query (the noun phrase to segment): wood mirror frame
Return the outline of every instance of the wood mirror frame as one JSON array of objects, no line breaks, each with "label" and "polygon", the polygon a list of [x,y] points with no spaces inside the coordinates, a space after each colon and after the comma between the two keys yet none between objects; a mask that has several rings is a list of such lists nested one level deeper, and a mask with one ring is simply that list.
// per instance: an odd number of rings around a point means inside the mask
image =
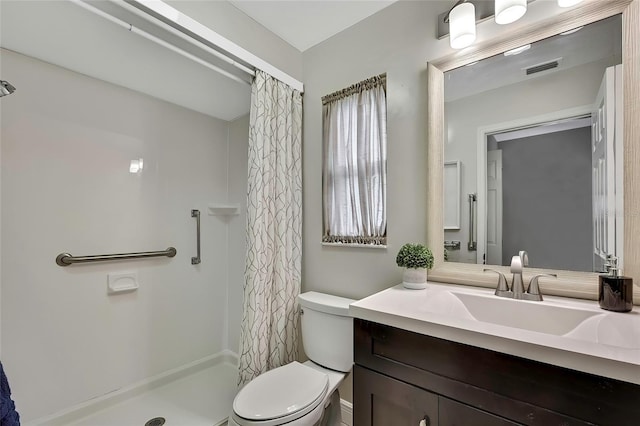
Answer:
[{"label": "wood mirror frame", "polygon": [[[427,243],[434,253],[435,260],[434,267],[429,273],[429,280],[485,287],[495,287],[497,280],[495,274],[483,273],[484,265],[444,262],[444,240],[443,209],[436,206],[443,206],[444,125],[444,72],[451,70],[469,63],[487,58],[522,45],[535,42],[574,28],[622,13],[623,84],[624,104],[624,231],[623,274],[634,278],[636,286],[640,284],[640,28],[640,0],[588,0],[582,5],[542,22],[511,31],[505,30],[504,35],[428,64],[428,108],[427,117],[428,173],[427,196],[428,204]],[[558,275],[557,279],[550,278],[540,279],[541,292],[545,294],[596,300],[598,296],[598,273],[525,268],[525,285],[532,275],[543,272],[552,272]],[[635,287],[634,304],[640,304],[640,288]],[[491,266],[507,274],[510,267]]]}]

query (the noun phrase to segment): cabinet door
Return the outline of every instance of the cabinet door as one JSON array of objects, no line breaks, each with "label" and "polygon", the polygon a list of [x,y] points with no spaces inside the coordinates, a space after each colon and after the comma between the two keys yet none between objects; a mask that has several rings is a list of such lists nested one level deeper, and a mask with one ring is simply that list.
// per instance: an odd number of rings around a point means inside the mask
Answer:
[{"label": "cabinet door", "polygon": [[471,425],[476,426],[515,426],[519,424],[480,410],[464,404],[459,403],[443,397],[439,397],[439,420],[440,426],[467,426]]},{"label": "cabinet door", "polygon": [[424,390],[356,365],[354,365],[354,425],[359,426],[438,426],[438,396]]}]

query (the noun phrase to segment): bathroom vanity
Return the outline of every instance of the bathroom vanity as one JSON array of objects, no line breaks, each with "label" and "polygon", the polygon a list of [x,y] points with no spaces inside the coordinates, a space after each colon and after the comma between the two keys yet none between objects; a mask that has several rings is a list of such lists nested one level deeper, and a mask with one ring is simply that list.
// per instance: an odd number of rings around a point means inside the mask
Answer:
[{"label": "bathroom vanity", "polygon": [[[406,290],[399,286],[383,291],[351,305],[350,311],[354,318],[355,365],[354,370],[354,426],[383,425],[498,426],[505,425],[589,425],[636,426],[640,424],[640,314],[637,310],[629,314],[612,314],[598,309],[596,302],[547,297],[542,303],[497,298],[487,289],[430,283],[426,290]],[[620,337],[612,336],[617,328]]]}]

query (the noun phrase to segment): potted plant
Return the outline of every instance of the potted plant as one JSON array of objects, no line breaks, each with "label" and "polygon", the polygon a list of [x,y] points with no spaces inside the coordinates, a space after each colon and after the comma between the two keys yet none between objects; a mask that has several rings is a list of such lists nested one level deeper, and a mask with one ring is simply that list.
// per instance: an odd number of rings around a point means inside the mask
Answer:
[{"label": "potted plant", "polygon": [[430,249],[421,244],[404,244],[401,248],[397,255],[396,260],[397,265],[405,268],[403,275],[403,284],[405,288],[414,289],[422,289],[426,287],[427,277],[427,269],[433,268],[434,258]]}]

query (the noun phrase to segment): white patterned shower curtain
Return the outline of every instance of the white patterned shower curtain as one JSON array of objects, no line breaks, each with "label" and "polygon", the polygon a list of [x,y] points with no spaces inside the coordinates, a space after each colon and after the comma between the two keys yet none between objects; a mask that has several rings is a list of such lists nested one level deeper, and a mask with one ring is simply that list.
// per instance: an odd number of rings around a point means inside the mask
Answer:
[{"label": "white patterned shower curtain", "polygon": [[297,297],[300,291],[301,276],[302,228],[302,160],[301,156],[302,122],[302,94],[258,69],[252,87],[250,116],[247,229],[247,247],[239,363],[239,386],[243,385],[262,373],[295,360],[298,352],[298,320]]}]

